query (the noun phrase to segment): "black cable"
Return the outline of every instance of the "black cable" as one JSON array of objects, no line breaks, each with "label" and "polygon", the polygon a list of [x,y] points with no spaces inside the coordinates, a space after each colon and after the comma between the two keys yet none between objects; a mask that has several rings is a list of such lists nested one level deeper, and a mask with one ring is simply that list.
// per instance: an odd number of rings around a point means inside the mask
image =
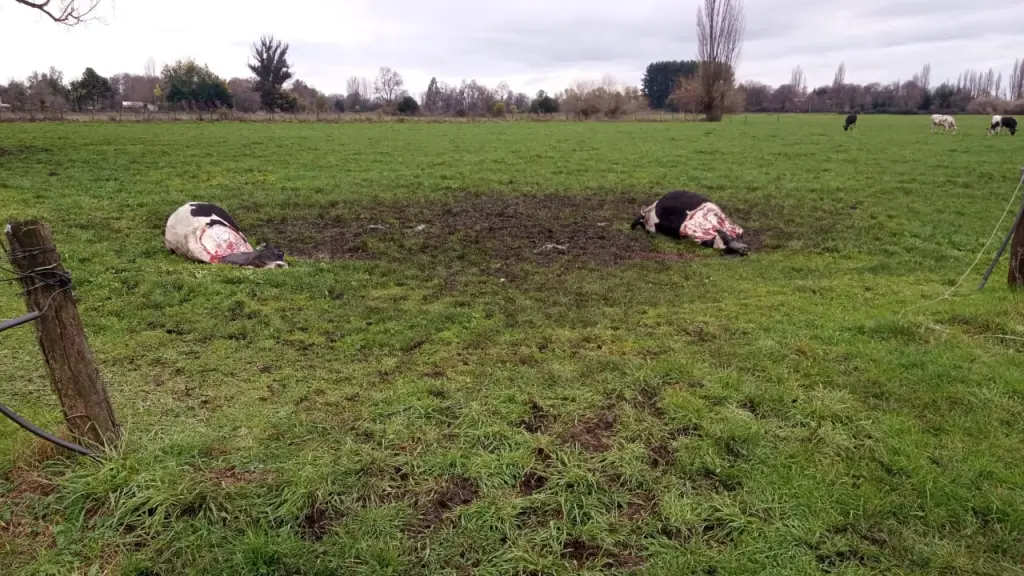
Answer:
[{"label": "black cable", "polygon": [[100,459],[91,451],[83,447],[56,437],[37,427],[23,418],[12,410],[0,403],[0,412],[21,427],[39,437],[52,443],[92,459],[100,463]]},{"label": "black cable", "polygon": [[[101,461],[93,452],[81,446],[56,437],[37,427],[4,405],[0,403],[0,414],[2,414],[21,427],[37,436],[54,444],[90,458],[97,462]],[[33,311],[19,317],[0,323],[0,332],[15,327],[31,322],[41,316],[41,312]]]},{"label": "black cable", "polygon": [[0,332],[12,328],[16,327],[36,319],[42,314],[37,311],[33,311],[13,319],[1,322],[0,323]]}]

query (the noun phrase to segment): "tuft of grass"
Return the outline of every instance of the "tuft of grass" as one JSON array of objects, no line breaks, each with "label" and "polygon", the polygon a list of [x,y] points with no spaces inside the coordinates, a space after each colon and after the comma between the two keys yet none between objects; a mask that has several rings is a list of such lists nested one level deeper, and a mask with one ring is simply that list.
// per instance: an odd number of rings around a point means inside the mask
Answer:
[{"label": "tuft of grass", "polygon": [[[856,134],[842,133],[837,116],[731,118],[720,124],[643,123],[121,124],[8,124],[0,164],[0,204],[7,219],[40,218],[49,223],[73,279],[83,321],[127,434],[124,446],[101,465],[52,451],[6,421],[0,422],[0,564],[9,574],[705,574],[1020,573],[1024,546],[1023,307],[1003,285],[1004,263],[985,292],[963,289],[952,299],[900,313],[945,293],[975,258],[1018,180],[1019,149],[1013,139],[985,137],[985,118],[962,117],[958,136],[928,134],[927,118],[864,116]],[[292,262],[287,270],[255,271],[193,264],[165,253],[161,237],[166,216],[189,199],[220,202],[254,240],[280,243]],[[757,242],[753,256],[726,260],[697,247],[628,230],[635,208],[679,187],[703,192],[727,209]],[[45,428],[59,430],[62,418],[29,327],[2,333],[0,399]],[[0,291],[0,318],[25,310],[15,286]]]}]

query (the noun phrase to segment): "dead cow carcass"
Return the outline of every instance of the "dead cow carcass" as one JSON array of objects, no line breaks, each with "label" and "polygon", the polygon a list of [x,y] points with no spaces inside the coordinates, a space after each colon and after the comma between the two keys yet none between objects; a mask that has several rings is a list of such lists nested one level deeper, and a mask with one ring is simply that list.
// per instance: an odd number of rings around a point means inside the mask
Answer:
[{"label": "dead cow carcass", "polygon": [[651,205],[641,209],[640,214],[632,224],[631,229],[642,227],[650,233],[659,233],[676,238],[689,238],[706,247],[712,247],[727,255],[745,255],[748,251],[747,246],[739,241],[744,232],[742,228],[730,220],[719,207],[702,195],[684,190],[678,190],[667,193]]},{"label": "dead cow carcass", "polygon": [[287,268],[283,251],[273,245],[261,244],[254,250],[232,217],[222,208],[214,204],[202,202],[189,202],[179,208],[168,218],[165,229],[165,246],[171,252],[191,260],[215,264],[228,264],[251,268]]}]

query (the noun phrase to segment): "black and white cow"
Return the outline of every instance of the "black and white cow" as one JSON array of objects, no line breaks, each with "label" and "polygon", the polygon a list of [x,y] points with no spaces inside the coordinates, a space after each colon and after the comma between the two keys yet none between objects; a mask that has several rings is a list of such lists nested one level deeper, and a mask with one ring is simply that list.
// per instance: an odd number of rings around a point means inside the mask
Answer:
[{"label": "black and white cow", "polygon": [[852,113],[847,116],[845,121],[844,128],[844,132],[855,127],[858,117],[856,113]]},{"label": "black and white cow", "polygon": [[699,194],[683,190],[678,190],[667,193],[651,205],[640,209],[640,215],[632,222],[631,229],[643,228],[650,234],[658,233],[675,238],[689,238],[703,246],[719,250],[726,255],[745,255],[749,248],[739,240],[744,232],[742,228],[729,220],[721,209],[707,198]]},{"label": "black and white cow", "polygon": [[170,252],[191,260],[215,264],[219,263],[235,265],[248,268],[287,268],[283,251],[275,246],[263,244],[253,249],[232,217],[222,208],[214,204],[201,202],[189,202],[180,207],[168,217],[165,229],[165,246]]},{"label": "black and white cow", "polygon": [[1017,127],[1017,123],[1016,119],[1010,116],[993,116],[991,125],[988,133],[991,135],[997,132],[1001,132],[1004,128],[1010,132],[1011,136],[1015,134]]},{"label": "black and white cow", "polygon": [[990,127],[987,132],[990,135],[1000,130],[1001,119],[1001,115],[992,115],[990,122]]}]

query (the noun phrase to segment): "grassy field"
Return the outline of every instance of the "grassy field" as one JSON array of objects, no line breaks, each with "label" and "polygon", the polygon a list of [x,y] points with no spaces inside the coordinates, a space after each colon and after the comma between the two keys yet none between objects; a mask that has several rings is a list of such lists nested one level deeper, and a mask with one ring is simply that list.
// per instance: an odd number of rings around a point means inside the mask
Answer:
[{"label": "grassy field", "polygon": [[[735,117],[721,124],[545,123],[310,125],[306,124],[0,124],[0,217],[45,219],[73,276],[82,317],[126,432],[123,448],[101,465],[55,452],[6,420],[0,420],[0,574],[598,574],[1021,574],[1024,565],[1024,304],[1006,286],[1005,260],[984,292],[974,290],[993,246],[953,298],[925,306],[953,286],[984,244],[1018,182],[1024,139],[985,136],[986,117],[961,117],[959,135],[929,134],[928,118],[863,116],[855,133],[844,133],[840,116]],[[193,264],[165,253],[161,235],[168,214],[189,199],[221,202],[255,241],[277,242],[292,261],[288,270],[256,271]],[[677,187],[706,192],[748,229],[755,254],[739,260],[627,228],[638,207]],[[51,431],[63,424],[30,327],[0,334],[0,400]],[[0,288],[0,319],[25,312],[16,284]]]}]

